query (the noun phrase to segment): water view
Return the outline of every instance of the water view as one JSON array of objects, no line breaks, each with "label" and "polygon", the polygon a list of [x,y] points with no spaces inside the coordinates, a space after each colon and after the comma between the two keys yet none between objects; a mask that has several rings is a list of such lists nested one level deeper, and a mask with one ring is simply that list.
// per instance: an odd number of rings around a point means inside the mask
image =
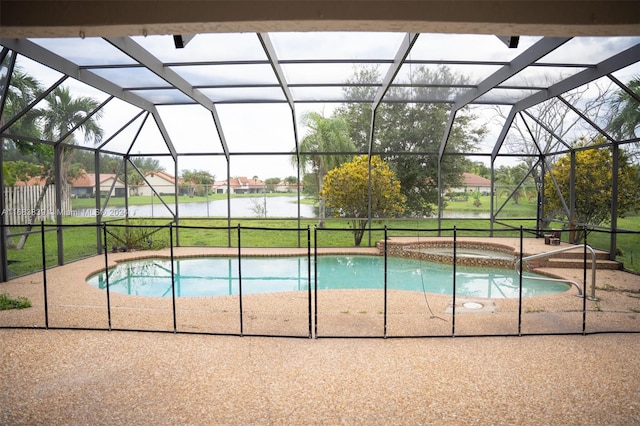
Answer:
[{"label": "water view", "polygon": [[[232,217],[259,217],[282,218],[293,218],[298,217],[297,197],[283,196],[277,197],[254,197],[232,198],[229,203]],[[205,202],[179,203],[178,208],[180,217],[226,217],[228,213],[228,206],[227,199]],[[135,205],[129,206],[129,217],[152,217],[157,218],[172,217],[171,213],[159,200],[157,203],[146,205]],[[442,214],[444,218],[470,218],[485,219],[489,218],[489,212],[466,212],[446,211]],[[317,207],[310,204],[300,204],[300,218],[317,218]],[[121,217],[126,216],[124,207],[105,208],[104,216]],[[75,209],[74,216],[95,216],[95,209]],[[171,209],[175,208],[173,204],[167,203]]]},{"label": "water view", "polygon": [[[282,196],[280,197],[254,197],[232,198],[230,202],[231,216],[236,217],[298,217],[297,197]],[[180,217],[226,217],[228,213],[228,206],[227,199],[215,200],[207,202],[179,203],[178,207]],[[159,200],[157,203],[146,205],[130,205],[128,209],[130,217],[152,217],[157,218],[172,217],[172,213]],[[317,217],[316,208],[309,204],[300,204],[300,217],[313,218]],[[124,207],[105,208],[105,216],[124,216],[125,211]],[[73,214],[80,216],[92,216],[96,209],[76,209]],[[170,209],[174,209],[173,203],[167,203]]]}]

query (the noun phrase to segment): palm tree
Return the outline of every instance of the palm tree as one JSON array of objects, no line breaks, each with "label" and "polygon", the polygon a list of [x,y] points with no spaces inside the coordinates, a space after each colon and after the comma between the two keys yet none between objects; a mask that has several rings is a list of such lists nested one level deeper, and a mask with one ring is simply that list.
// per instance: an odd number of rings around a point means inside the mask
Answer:
[{"label": "palm tree", "polygon": [[[302,124],[311,131],[302,140],[300,144],[300,163],[304,171],[310,168],[317,180],[317,192],[321,195],[323,180],[326,173],[346,161],[350,160],[350,155],[341,153],[355,152],[356,148],[349,136],[349,127],[347,121],[342,117],[332,117],[328,118],[316,112],[309,112],[302,116]],[[324,196],[320,195],[319,204],[319,227],[323,228],[326,212]],[[295,164],[295,156],[291,161]]]},{"label": "palm tree", "polygon": [[[0,120],[0,127],[4,126],[33,101],[43,90],[39,82],[31,76],[22,72],[20,68],[16,67],[11,77],[4,106]],[[38,119],[38,113],[32,109],[24,114],[4,132],[17,136],[14,138],[1,138],[0,141],[5,148],[5,144],[11,144],[22,154],[32,157],[35,164],[41,164],[51,157],[49,147],[44,146],[21,141],[19,136],[25,136],[39,139],[41,134],[37,121]]]},{"label": "palm tree", "polygon": [[[68,88],[57,87],[45,98],[48,103],[48,108],[35,110],[42,125],[42,132],[45,139],[57,142],[76,126],[85,133],[85,141],[99,143],[102,138],[102,130],[97,121],[101,116],[100,110],[87,120],[87,115],[95,110],[100,105],[97,101],[89,97],[72,98]],[[65,145],[61,149],[60,170],[61,181],[55,183],[61,186],[62,199],[68,198],[68,175],[73,155]],[[45,167],[43,175],[46,180],[35,206],[34,212],[39,211],[48,187],[54,182],[54,175],[55,167],[52,163],[49,168]],[[23,234],[16,248],[21,249],[26,241],[28,234]],[[33,214],[30,218],[27,227],[26,232],[30,231],[37,215]],[[74,144],[75,140],[72,133],[62,141],[68,144]]]},{"label": "palm tree", "polygon": [[[84,132],[85,142],[93,142],[97,145],[102,139],[102,129],[97,122],[101,117],[101,110],[90,118],[86,119],[87,115],[95,110],[100,105],[94,98],[86,97],[72,98],[68,88],[58,87],[46,99],[49,104],[49,108],[40,111],[40,118],[43,123],[43,134],[46,139],[57,142],[72,129],[79,125],[79,129]],[[68,176],[73,156],[73,152],[63,145],[61,159],[61,178],[62,198],[66,199],[68,195]],[[74,144],[75,140],[72,133],[63,142]]]},{"label": "palm tree", "polygon": [[[38,81],[30,75],[26,74],[17,66],[13,72],[9,81],[9,87],[0,118],[0,127],[2,127],[17,114],[30,104],[42,91],[42,87]],[[36,121],[38,116],[31,110],[25,114],[10,127],[7,132],[23,136],[39,137],[39,130]],[[29,151],[29,153],[34,154],[39,157],[38,153],[46,152],[47,147],[40,144],[25,144],[13,141],[21,152]],[[0,149],[4,149],[5,143],[5,137],[0,137]],[[9,244],[13,246],[13,241],[9,239]],[[3,172],[5,169],[5,164],[3,164]],[[8,228],[4,230],[7,232]]]},{"label": "palm tree", "polygon": [[[607,129],[611,132],[613,136],[619,140],[626,138],[638,138],[637,129],[640,124],[640,103],[625,91],[620,90],[616,94],[611,102],[611,109],[609,113],[610,120]],[[628,88],[636,94],[640,94],[640,76],[635,76],[628,84]]]},{"label": "palm tree", "polygon": [[[36,79],[29,75],[24,73],[20,68],[16,67],[10,79],[10,85],[0,121],[0,128],[4,125],[38,96],[42,91],[42,86]],[[37,114],[32,110],[26,114],[9,128],[10,133],[17,135],[39,137],[39,131],[36,124]]]},{"label": "palm tree", "polygon": [[514,204],[518,204],[521,198],[529,198],[533,196],[525,185],[518,185],[527,173],[527,166],[523,162],[515,166],[501,166],[496,171],[496,184],[499,189],[497,191],[497,195],[499,198],[504,196],[513,198]]},{"label": "palm tree", "polygon": [[[101,116],[101,110],[90,118],[86,119],[87,115],[96,109],[100,105],[94,98],[86,97],[72,98],[68,88],[58,87],[46,98],[50,108],[40,110],[40,118],[43,123],[43,134],[45,139],[57,142],[72,129],[79,125],[79,129],[83,131],[85,136],[85,142],[99,143],[102,138],[102,130],[97,121]],[[62,182],[63,200],[67,190],[67,173],[71,165],[72,155],[67,148],[62,147],[61,172]],[[63,142],[71,144],[76,143],[72,133]]]}]

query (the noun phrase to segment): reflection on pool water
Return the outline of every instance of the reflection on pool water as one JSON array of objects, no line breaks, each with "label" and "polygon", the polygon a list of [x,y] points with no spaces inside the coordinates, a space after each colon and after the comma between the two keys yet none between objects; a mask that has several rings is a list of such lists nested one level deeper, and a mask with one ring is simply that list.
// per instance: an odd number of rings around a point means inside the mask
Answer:
[{"label": "reflection on pool water", "polygon": [[[239,295],[238,259],[230,257],[208,257],[174,259],[176,297]],[[252,294],[308,290],[309,281],[308,262],[307,257],[243,257],[242,262],[242,294]],[[317,267],[318,289],[384,289],[384,260],[383,256],[319,256]],[[109,271],[109,287],[111,292],[133,295],[171,297],[171,264],[169,259],[152,258],[120,263]],[[452,294],[452,266],[413,259],[388,257],[388,289],[414,291],[443,294]],[[481,268],[458,266],[456,270],[456,295],[490,298],[518,298],[519,277],[515,271],[501,268]],[[551,281],[528,280],[528,276],[541,276],[533,274],[524,274],[522,297],[538,296],[568,291],[570,285]],[[106,283],[105,272],[89,277],[88,283],[104,290]],[[313,280],[315,266],[312,258],[311,273],[311,286],[315,284]]]}]

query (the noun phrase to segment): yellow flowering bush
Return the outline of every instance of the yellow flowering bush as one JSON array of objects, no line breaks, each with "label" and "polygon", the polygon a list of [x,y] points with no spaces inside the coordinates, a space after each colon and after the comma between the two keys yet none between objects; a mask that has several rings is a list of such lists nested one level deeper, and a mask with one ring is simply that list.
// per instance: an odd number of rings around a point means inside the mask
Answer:
[{"label": "yellow flowering bush", "polygon": [[[331,208],[334,216],[347,218],[351,218],[354,235],[355,246],[359,246],[369,220],[369,158],[366,154],[356,157],[351,161],[329,171],[325,177],[323,184],[322,193],[326,200],[326,205]],[[378,156],[372,156],[370,160],[371,174],[371,219],[394,217],[401,215],[404,211],[405,197],[400,191],[400,183],[387,163]]]}]

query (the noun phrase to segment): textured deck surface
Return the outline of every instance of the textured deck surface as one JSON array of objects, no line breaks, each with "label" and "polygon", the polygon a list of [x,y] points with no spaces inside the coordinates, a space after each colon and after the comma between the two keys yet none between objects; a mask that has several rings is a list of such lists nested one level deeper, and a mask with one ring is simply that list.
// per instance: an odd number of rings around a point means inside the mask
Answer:
[{"label": "textured deck surface", "polygon": [[[621,425],[640,424],[640,333],[497,337],[450,337],[423,339],[353,339],[321,337],[349,335],[368,337],[382,335],[380,292],[339,290],[319,295],[318,339],[276,338],[172,334],[171,299],[111,295],[113,328],[139,328],[169,333],[22,329],[0,329],[0,424],[467,424],[516,424]],[[85,283],[86,275],[104,267],[104,257],[95,257],[47,271],[51,327],[107,327],[104,292]],[[586,301],[586,332],[640,330],[640,276],[617,271],[598,271],[598,301]],[[389,294],[389,335],[452,335],[451,296],[394,292]],[[244,333],[307,334],[307,300],[292,293],[246,297]],[[523,300],[522,333],[579,333],[582,327],[582,302],[573,289],[565,294]],[[236,298],[178,300],[178,330],[194,332],[238,332]],[[517,334],[518,306],[513,300],[479,300],[487,309],[459,309],[455,321],[456,334]],[[28,310],[0,312],[0,326],[44,326],[41,273],[0,284],[0,292],[29,297],[35,305]],[[545,272],[581,281],[584,272],[573,269],[549,269]],[[109,255],[109,262],[148,254],[141,252]],[[179,248],[178,255],[202,255],[204,249]],[[254,254],[298,251],[253,249]]]}]

